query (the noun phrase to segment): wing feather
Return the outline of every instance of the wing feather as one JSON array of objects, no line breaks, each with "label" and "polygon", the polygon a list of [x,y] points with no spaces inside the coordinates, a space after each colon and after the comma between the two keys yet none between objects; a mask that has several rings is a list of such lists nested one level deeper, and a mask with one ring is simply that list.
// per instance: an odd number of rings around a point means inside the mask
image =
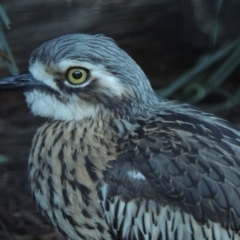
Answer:
[{"label": "wing feather", "polygon": [[[129,139],[128,146],[126,150],[116,159],[110,163],[111,167],[110,170],[106,171],[104,180],[109,186],[109,196],[119,196],[122,200],[127,202],[133,199],[138,199],[152,200],[156,202],[161,206],[169,206],[178,207],[181,211],[192,214],[195,220],[200,223],[205,224],[209,220],[219,223],[226,228],[230,228],[236,231],[240,231],[240,144],[239,133],[237,130],[233,130],[225,123],[214,124],[210,122],[195,118],[190,119],[183,114],[177,113],[173,116],[165,115],[160,117],[156,120],[143,121],[139,121],[139,126]],[[143,135],[141,130],[141,136],[136,137],[140,127],[145,131]],[[131,172],[135,172],[135,174],[128,174]]]}]

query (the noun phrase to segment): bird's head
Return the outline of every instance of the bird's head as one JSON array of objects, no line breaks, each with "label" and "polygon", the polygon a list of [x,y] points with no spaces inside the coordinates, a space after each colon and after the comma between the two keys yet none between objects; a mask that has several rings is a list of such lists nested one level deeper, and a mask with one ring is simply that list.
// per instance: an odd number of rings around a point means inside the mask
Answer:
[{"label": "bird's head", "polygon": [[94,116],[99,111],[103,109],[111,111],[128,113],[134,109],[154,100],[155,96],[147,78],[139,66],[122,50],[117,46],[113,40],[102,35],[72,34],[57,38],[43,44],[31,53],[29,64],[29,69],[30,73],[14,77],[10,77],[0,80],[0,88],[24,88],[27,102],[33,113],[33,114],[53,119],[66,120],[80,120],[84,118]]}]

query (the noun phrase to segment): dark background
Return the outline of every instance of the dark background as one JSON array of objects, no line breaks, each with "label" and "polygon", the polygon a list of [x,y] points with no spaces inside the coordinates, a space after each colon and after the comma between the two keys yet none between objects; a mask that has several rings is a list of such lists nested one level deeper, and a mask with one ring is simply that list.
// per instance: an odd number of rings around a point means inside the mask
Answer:
[{"label": "dark background", "polygon": [[[239,79],[240,71],[238,64],[240,57],[238,53],[238,42],[223,57],[219,58],[212,64],[208,63],[206,58],[201,62],[208,66],[201,71],[190,77],[188,81],[176,90],[168,94],[170,88],[181,82],[181,77],[200,66],[199,60],[206,56],[214,56],[225,49],[240,38],[240,2],[236,0],[140,0],[118,0],[108,1],[100,0],[96,1],[90,0],[67,0],[63,1],[51,0],[34,1],[28,0],[2,0],[1,4],[11,21],[11,29],[8,30],[2,25],[6,39],[20,73],[28,72],[28,61],[31,51],[45,41],[61,35],[75,32],[90,33],[103,33],[115,39],[119,46],[129,53],[143,69],[149,78],[155,90],[164,89],[159,93],[165,97],[193,103],[207,111],[212,111],[236,124],[240,124],[239,89],[240,83]],[[45,240],[62,239],[60,235],[56,234],[43,218],[38,213],[32,201],[27,180],[27,160],[32,138],[37,128],[44,120],[32,116],[26,106],[23,94],[19,92],[0,92],[0,239],[28,240],[32,239]],[[0,58],[0,78],[11,74],[5,60]],[[201,88],[205,90],[213,89],[196,101],[192,99],[199,93]],[[209,78],[219,70],[224,69],[213,79],[215,84],[210,85]],[[221,82],[217,80],[225,76]],[[224,68],[226,62],[230,63]],[[234,62],[236,66],[232,67]]]}]

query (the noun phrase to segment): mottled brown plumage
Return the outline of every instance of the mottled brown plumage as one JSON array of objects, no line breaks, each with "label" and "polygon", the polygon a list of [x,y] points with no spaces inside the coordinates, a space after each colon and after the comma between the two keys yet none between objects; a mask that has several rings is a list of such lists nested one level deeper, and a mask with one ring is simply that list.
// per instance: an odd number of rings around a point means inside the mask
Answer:
[{"label": "mottled brown plumage", "polygon": [[[114,158],[115,152],[115,147],[111,140],[111,136],[108,129],[102,123],[102,118],[97,123],[90,119],[82,124],[74,122],[49,121],[39,128],[36,135],[33,140],[33,144],[29,160],[29,177],[34,198],[38,204],[39,209],[48,217],[55,227],[64,232],[69,238],[76,239],[76,235],[84,239],[97,239],[101,236],[105,239],[109,239],[110,236],[107,230],[107,224],[103,221],[104,217],[103,209],[101,209],[96,189],[99,179],[103,179],[103,172],[106,170],[108,162]],[[93,146],[91,142],[95,143]],[[98,161],[93,160],[98,159]]]},{"label": "mottled brown plumage", "polygon": [[212,239],[221,240],[240,239],[240,132],[231,124],[212,115],[203,112],[188,105],[160,99],[155,95],[146,77],[136,63],[109,39],[101,35],[95,36],[76,34],[61,37],[44,44],[33,52],[30,62],[31,74],[2,80],[0,87],[5,88],[18,86],[25,88],[28,105],[35,114],[48,118],[47,122],[39,128],[33,140],[29,161],[29,177],[34,198],[40,210],[52,223],[60,231],[70,240],[84,239],[101,240],[105,239],[138,240],[191,240]]}]

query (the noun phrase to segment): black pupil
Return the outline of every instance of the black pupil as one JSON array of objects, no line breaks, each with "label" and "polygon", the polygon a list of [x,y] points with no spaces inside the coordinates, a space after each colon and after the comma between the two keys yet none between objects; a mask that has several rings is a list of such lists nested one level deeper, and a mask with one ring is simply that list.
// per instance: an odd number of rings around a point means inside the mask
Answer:
[{"label": "black pupil", "polygon": [[82,75],[81,71],[75,71],[72,73],[72,77],[75,79],[79,79],[83,76]]}]

